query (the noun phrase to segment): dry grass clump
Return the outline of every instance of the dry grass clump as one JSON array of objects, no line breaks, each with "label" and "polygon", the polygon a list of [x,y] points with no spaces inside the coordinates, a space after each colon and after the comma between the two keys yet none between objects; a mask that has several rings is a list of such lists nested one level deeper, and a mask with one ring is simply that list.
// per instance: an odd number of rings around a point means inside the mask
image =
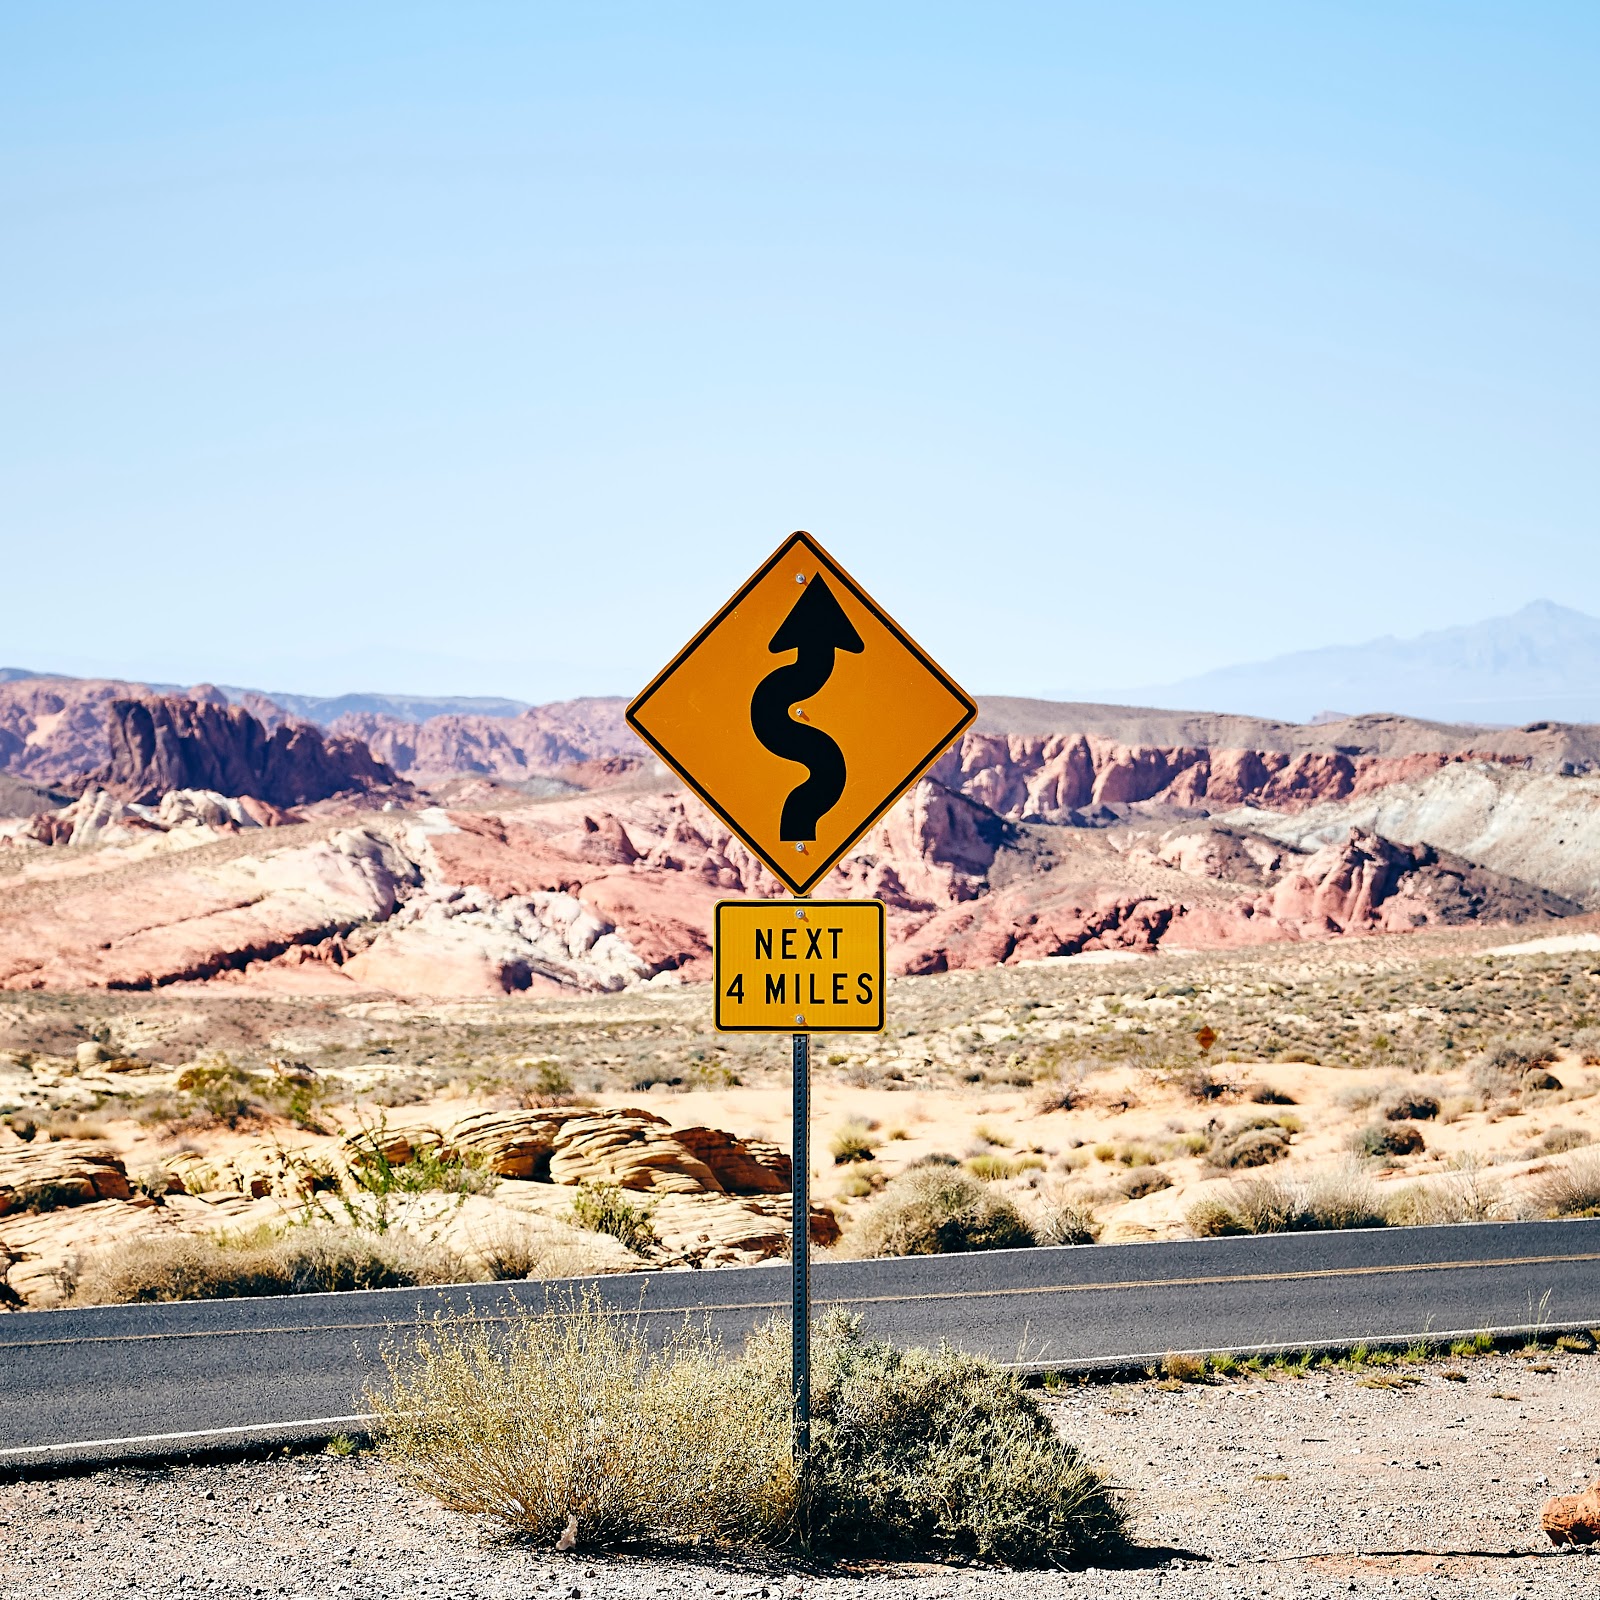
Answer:
[{"label": "dry grass clump", "polygon": [[1386,1206],[1371,1181],[1356,1167],[1341,1167],[1299,1179],[1271,1177],[1239,1181],[1223,1192],[1202,1198],[1189,1208],[1184,1222],[1195,1237],[1379,1227],[1388,1225],[1390,1218]]},{"label": "dry grass clump", "polygon": [[839,1254],[852,1258],[924,1255],[1031,1246],[1035,1238],[1014,1205],[969,1173],[941,1166],[912,1167],[889,1183],[842,1238]]},{"label": "dry grass clump", "polygon": [[1533,1215],[1553,1218],[1600,1216],[1600,1151],[1585,1151],[1564,1165],[1551,1168],[1531,1183],[1526,1192],[1527,1205]]},{"label": "dry grass clump", "polygon": [[91,1256],[77,1272],[71,1299],[76,1306],[258,1296],[457,1283],[471,1276],[455,1253],[399,1232],[378,1235],[320,1225],[294,1229],[276,1238],[263,1232],[242,1236],[177,1235],[135,1241]]},{"label": "dry grass clump", "polygon": [[861,1337],[859,1319],[833,1312],[815,1328],[811,1465],[802,1488],[791,1454],[787,1330],[771,1323],[731,1359],[707,1333],[683,1325],[649,1341],[640,1318],[608,1310],[591,1294],[502,1325],[465,1318],[440,1320],[408,1345],[385,1352],[389,1383],[369,1400],[381,1423],[384,1456],[405,1483],[464,1513],[488,1516],[542,1543],[566,1534],[577,1547],[633,1543],[780,1546],[803,1542],[815,1551],[961,1555],[1018,1564],[1080,1559],[1121,1542],[1125,1518],[1098,1475],[1063,1441],[1017,1379],[987,1360],[947,1349],[902,1351]]},{"label": "dry grass clump", "polygon": [[837,1130],[830,1142],[830,1152],[835,1165],[844,1165],[854,1162],[875,1160],[875,1151],[879,1142],[875,1137],[870,1126],[865,1122],[854,1120],[845,1123]]},{"label": "dry grass clump", "polygon": [[646,1339],[642,1321],[609,1311],[592,1294],[502,1325],[467,1317],[440,1320],[404,1348],[385,1350],[388,1388],[369,1397],[384,1434],[383,1454],[404,1482],[455,1510],[489,1517],[547,1544],[573,1524],[578,1543],[600,1545],[640,1541],[781,1544],[792,1534],[797,1493],[788,1429],[789,1395],[768,1361],[726,1361],[710,1336],[686,1326],[670,1329],[655,1346]]},{"label": "dry grass clump", "polygon": [[1031,1227],[1036,1243],[1042,1246],[1071,1246],[1091,1244],[1097,1242],[1101,1229],[1093,1211],[1070,1197],[1057,1186],[1041,1190],[1030,1218]]},{"label": "dry grass clump", "polygon": [[1479,1156],[1464,1156],[1454,1159],[1450,1175],[1442,1180],[1408,1185],[1392,1195],[1388,1203],[1391,1224],[1415,1226],[1455,1224],[1503,1219],[1514,1214],[1516,1208],[1507,1198],[1504,1186]]},{"label": "dry grass clump", "polygon": [[572,1235],[552,1230],[538,1230],[525,1223],[502,1222],[473,1242],[472,1257],[491,1280],[539,1280],[582,1277],[623,1270],[613,1256],[599,1247],[598,1239],[590,1244],[584,1234]]},{"label": "dry grass clump", "polygon": [[1028,1171],[1043,1170],[1046,1166],[1045,1160],[1038,1155],[1028,1154],[1012,1157],[992,1152],[984,1152],[968,1158],[964,1163],[965,1169],[981,1180],[987,1182],[1001,1181],[1019,1176]]}]

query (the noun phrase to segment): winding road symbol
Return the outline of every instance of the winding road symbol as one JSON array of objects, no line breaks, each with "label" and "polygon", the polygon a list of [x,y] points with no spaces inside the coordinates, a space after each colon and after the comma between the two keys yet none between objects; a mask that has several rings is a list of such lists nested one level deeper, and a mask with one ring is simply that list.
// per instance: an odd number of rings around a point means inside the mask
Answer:
[{"label": "winding road symbol", "polygon": [[779,837],[784,843],[815,841],[819,819],[836,805],[846,788],[847,768],[840,746],[822,729],[791,717],[791,708],[818,692],[833,674],[836,652],[861,653],[865,644],[820,574],[810,582],[768,644],[771,654],[796,651],[796,660],[769,673],[756,688],[750,706],[751,727],[760,743],[777,757],[806,766],[809,775],[787,795],[782,808]]},{"label": "winding road symbol", "polygon": [[791,893],[807,897],[846,852],[975,720],[977,706],[809,533],[791,534],[634,699],[625,713],[629,727]]}]

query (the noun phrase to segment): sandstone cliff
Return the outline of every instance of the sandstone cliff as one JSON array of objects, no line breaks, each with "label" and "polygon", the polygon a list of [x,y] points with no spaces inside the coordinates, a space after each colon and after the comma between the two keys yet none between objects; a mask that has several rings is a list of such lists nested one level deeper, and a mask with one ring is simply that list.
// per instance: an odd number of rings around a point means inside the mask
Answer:
[{"label": "sandstone cliff", "polygon": [[172,790],[207,790],[226,796],[250,796],[276,806],[297,806],[353,791],[394,785],[394,771],[374,758],[360,740],[344,735],[326,736],[311,724],[288,723],[268,732],[257,718],[241,707],[203,703],[196,700],[168,696],[111,700],[107,709],[108,762],[93,776],[114,796],[150,805]]}]

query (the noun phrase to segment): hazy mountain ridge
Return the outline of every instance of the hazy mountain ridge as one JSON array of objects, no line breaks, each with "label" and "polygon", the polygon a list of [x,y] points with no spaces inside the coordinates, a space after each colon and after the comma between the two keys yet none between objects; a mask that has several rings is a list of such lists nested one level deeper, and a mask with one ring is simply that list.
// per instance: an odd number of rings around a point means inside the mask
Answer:
[{"label": "hazy mountain ridge", "polygon": [[1451,723],[1510,725],[1544,719],[1577,722],[1600,720],[1600,619],[1547,600],[1538,600],[1509,615],[1403,638],[1388,636],[1357,645],[1324,647],[1219,669],[1175,682],[1127,691],[1131,699],[1160,706],[1200,707],[1303,723],[1330,706],[1352,714],[1378,710]]}]

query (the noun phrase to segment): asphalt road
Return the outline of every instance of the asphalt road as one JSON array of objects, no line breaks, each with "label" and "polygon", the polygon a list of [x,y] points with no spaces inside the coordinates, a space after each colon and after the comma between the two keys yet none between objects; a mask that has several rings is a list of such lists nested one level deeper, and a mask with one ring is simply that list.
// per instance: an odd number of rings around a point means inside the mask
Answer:
[{"label": "asphalt road", "polygon": [[[863,1314],[869,1330],[903,1344],[950,1343],[1037,1370],[1156,1360],[1169,1351],[1244,1351],[1525,1329],[1532,1324],[1600,1326],[1600,1219],[1304,1234],[818,1264],[812,1275],[816,1308],[838,1304]],[[0,1471],[321,1436],[359,1425],[364,1387],[381,1373],[381,1344],[442,1310],[502,1314],[541,1306],[564,1286],[518,1283],[20,1313],[0,1317]],[[599,1280],[602,1296],[662,1327],[690,1312],[732,1339],[789,1305],[787,1265],[634,1275]]]}]

